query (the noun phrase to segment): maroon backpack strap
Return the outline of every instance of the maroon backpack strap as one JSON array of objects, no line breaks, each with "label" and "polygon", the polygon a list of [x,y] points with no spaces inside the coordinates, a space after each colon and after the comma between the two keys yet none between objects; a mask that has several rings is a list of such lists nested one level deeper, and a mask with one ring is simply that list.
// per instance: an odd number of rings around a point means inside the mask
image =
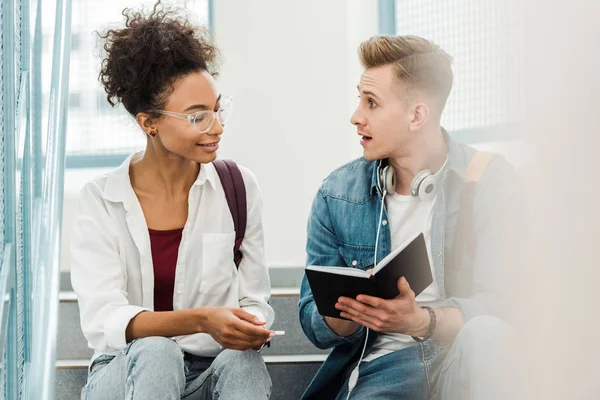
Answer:
[{"label": "maroon backpack strap", "polygon": [[239,268],[243,256],[240,250],[245,234],[247,222],[247,212],[246,193],[244,181],[240,169],[234,161],[230,160],[215,160],[213,163],[221,181],[225,194],[229,209],[233,219],[236,236],[233,252],[235,265]]}]

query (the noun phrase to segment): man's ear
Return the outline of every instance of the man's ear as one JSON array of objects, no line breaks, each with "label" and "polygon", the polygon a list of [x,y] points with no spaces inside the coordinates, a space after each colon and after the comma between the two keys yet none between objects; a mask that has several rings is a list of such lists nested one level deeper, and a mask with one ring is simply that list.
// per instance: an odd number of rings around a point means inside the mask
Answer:
[{"label": "man's ear", "polygon": [[157,130],[155,118],[154,118],[148,114],[143,112],[141,112],[136,115],[136,120],[141,129],[148,135],[150,135],[150,132],[156,132]]},{"label": "man's ear", "polygon": [[428,121],[430,113],[429,106],[423,102],[419,102],[412,105],[409,110],[409,118],[410,116],[409,125],[409,129],[412,131],[416,131],[422,128],[424,124]]}]

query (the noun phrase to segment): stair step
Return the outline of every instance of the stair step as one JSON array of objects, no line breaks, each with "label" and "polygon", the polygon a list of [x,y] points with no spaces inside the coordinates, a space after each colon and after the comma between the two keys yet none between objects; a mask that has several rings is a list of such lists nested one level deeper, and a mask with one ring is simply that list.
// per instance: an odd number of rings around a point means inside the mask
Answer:
[{"label": "stair step", "polygon": [[[320,354],[318,355],[292,356],[263,356],[272,380],[273,385],[272,400],[279,400],[298,399],[301,395],[320,366],[325,356]],[[64,360],[57,362],[56,381],[56,398],[63,400],[79,400],[81,389],[85,383],[87,372],[88,360]]]},{"label": "stair step", "polygon": [[[261,356],[267,365],[286,364],[320,363],[324,362],[327,356],[326,354],[287,355],[264,355],[261,351]],[[64,359],[56,361],[56,367],[58,370],[65,369],[87,369],[90,363],[90,359]]]},{"label": "stair step", "polygon": [[[263,348],[262,355],[295,355],[328,354],[327,350],[318,349],[306,339],[299,323],[297,310],[298,296],[293,290],[281,289],[278,295],[272,295],[271,304],[275,311],[276,319],[273,329],[286,331],[286,335],[273,338],[271,346]],[[75,293],[71,292],[60,292],[61,301],[59,312],[59,333],[57,339],[57,356],[58,360],[75,359],[90,359],[94,352],[88,348],[87,343],[80,329],[79,310]]]}]

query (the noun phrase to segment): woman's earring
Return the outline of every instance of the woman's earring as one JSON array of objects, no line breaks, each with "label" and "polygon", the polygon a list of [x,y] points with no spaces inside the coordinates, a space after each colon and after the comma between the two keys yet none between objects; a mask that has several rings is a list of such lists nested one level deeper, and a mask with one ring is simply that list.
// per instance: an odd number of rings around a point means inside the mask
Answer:
[{"label": "woman's earring", "polygon": [[155,131],[151,131],[150,134],[150,136],[154,137],[156,134],[156,132]]}]

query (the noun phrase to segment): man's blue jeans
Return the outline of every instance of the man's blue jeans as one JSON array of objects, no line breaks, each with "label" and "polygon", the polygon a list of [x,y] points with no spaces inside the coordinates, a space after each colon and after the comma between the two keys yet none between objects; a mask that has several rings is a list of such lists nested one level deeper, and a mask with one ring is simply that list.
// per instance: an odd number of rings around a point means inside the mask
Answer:
[{"label": "man's blue jeans", "polygon": [[91,366],[86,385],[83,390],[83,396],[86,400],[107,399],[204,399],[252,400],[269,399],[271,392],[271,380],[262,357],[254,350],[241,351],[225,350],[215,358],[198,357],[183,353],[177,343],[165,337],[150,337],[132,341],[125,350],[116,356],[99,356]]},{"label": "man's blue jeans", "polygon": [[[351,394],[350,399],[359,399],[380,400],[386,399],[409,400],[417,400],[433,398],[439,400],[465,400],[469,399],[502,400],[521,399],[520,384],[521,373],[519,369],[516,335],[513,329],[507,322],[495,317],[483,316],[474,318],[464,325],[449,350],[429,343],[400,350],[381,357],[361,365],[358,383]],[[348,392],[348,380],[355,363],[347,369],[343,388],[335,399],[345,400]],[[431,347],[437,348],[432,351]]]}]

